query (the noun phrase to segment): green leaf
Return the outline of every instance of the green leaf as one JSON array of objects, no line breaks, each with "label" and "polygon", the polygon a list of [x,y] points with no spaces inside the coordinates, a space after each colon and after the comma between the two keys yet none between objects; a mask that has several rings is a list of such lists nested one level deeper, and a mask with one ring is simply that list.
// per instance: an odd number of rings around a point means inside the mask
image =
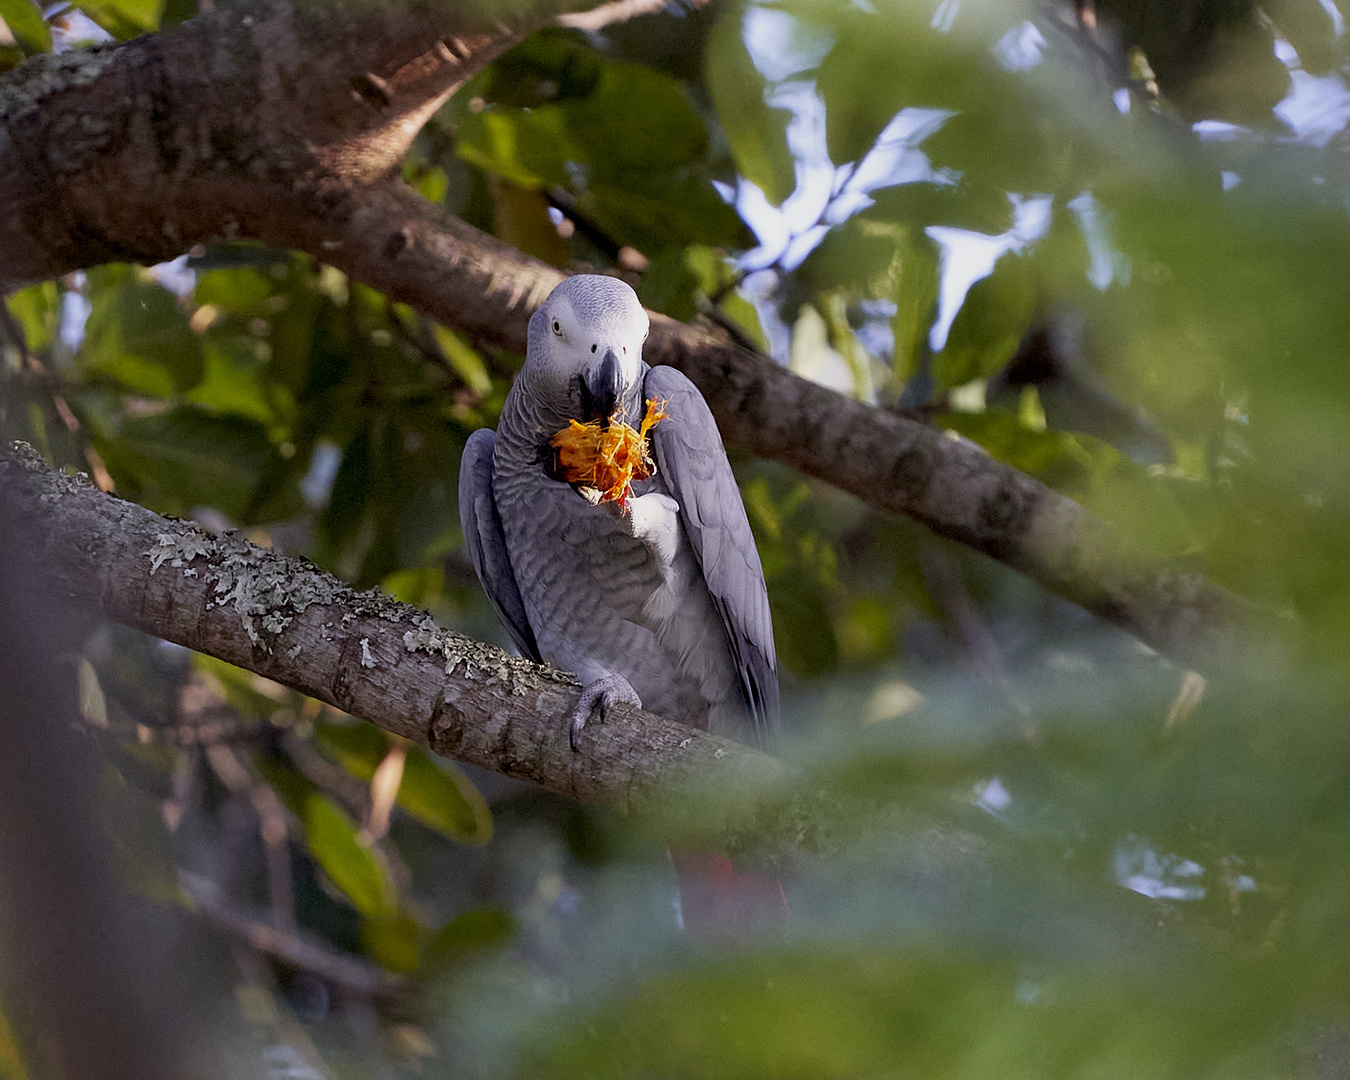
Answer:
[{"label": "green leaf", "polygon": [[421,971],[424,977],[433,976],[458,966],[466,960],[502,946],[514,936],[516,928],[509,912],[503,908],[492,907],[466,911],[447,922],[435,935],[424,950]]},{"label": "green leaf", "polygon": [[160,17],[160,29],[168,29],[197,16],[200,10],[198,0],[164,0],[163,7]]},{"label": "green leaf", "polygon": [[441,203],[444,199],[449,186],[447,173],[443,168],[437,167],[428,168],[415,184],[416,190],[427,200],[434,203]]},{"label": "green leaf", "polygon": [[997,263],[992,274],[971,287],[953,323],[944,348],[934,359],[933,373],[938,387],[945,390],[994,373],[1013,357],[1033,317],[1036,301],[1035,281],[1026,257],[1005,254]]},{"label": "green leaf", "polygon": [[739,174],[759,186],[774,206],[780,204],[796,187],[794,163],[786,142],[786,130],[790,115],[786,110],[772,108],[765,103],[766,82],[754,65],[742,41],[743,14],[741,9],[729,8],[717,22],[708,43],[706,80]]},{"label": "green leaf", "polygon": [[706,296],[715,286],[711,275],[703,272],[702,260],[694,249],[669,248],[652,260],[643,274],[637,290],[644,306],[661,312],[681,321],[692,320],[697,313],[696,299],[700,294]]},{"label": "green leaf", "polygon": [[940,418],[943,428],[957,432],[982,446],[990,455],[1059,489],[1081,493],[1090,487],[1094,481],[1120,465],[1122,457],[1119,452],[1091,437],[1030,428],[1013,412],[993,408],[981,413],[949,413]]},{"label": "green leaf", "polygon": [[29,0],[0,0],[0,16],[8,27],[18,45],[26,55],[51,51],[51,39],[50,30],[39,7]]},{"label": "green leaf", "polygon": [[279,421],[278,413],[290,413],[293,406],[288,394],[280,387],[266,384],[262,376],[265,363],[252,346],[256,343],[240,337],[232,336],[224,339],[207,339],[204,349],[204,378],[186,395],[189,402],[216,414],[231,414],[251,418],[261,424],[270,425]]},{"label": "green leaf", "polygon": [[633,63],[607,63],[594,93],[564,106],[571,139],[580,147],[598,172],[611,176],[630,170],[658,174],[672,170],[702,155],[709,139],[705,125],[692,108],[682,87],[672,77]]},{"label": "green leaf", "polygon": [[688,170],[678,170],[673,173],[627,173],[614,182],[606,175],[598,175],[592,180],[589,192],[581,201],[582,208],[613,235],[646,251],[656,252],[667,245],[696,244],[725,247],[743,247],[749,235],[735,211],[721,200],[706,177]]},{"label": "green leaf", "polygon": [[260,313],[262,304],[277,292],[278,284],[274,278],[252,266],[234,266],[200,271],[192,296],[199,305],[210,304],[223,310],[249,315]]},{"label": "green leaf", "polygon": [[903,385],[919,371],[921,358],[927,348],[927,338],[936,312],[939,284],[937,261],[930,245],[907,243],[898,252],[899,269],[896,298],[897,311],[892,319],[894,346],[892,369],[898,384]]},{"label": "green leaf", "polygon": [[204,368],[202,343],[175,297],[157,284],[140,281],[122,268],[106,268],[90,274],[90,297],[92,308],[79,358],[88,371],[116,381],[128,390],[150,397],[167,397],[196,385],[201,380]]},{"label": "green leaf", "polygon": [[565,162],[583,156],[571,145],[564,114],[557,106],[550,106],[531,111],[489,108],[477,114],[471,113],[460,126],[456,140],[456,154],[463,160],[501,176],[522,187],[534,188],[567,183]]},{"label": "green leaf", "polygon": [[22,1062],[12,1028],[4,1012],[0,1010],[0,1080],[29,1080],[30,1075]]},{"label": "green leaf", "polygon": [[79,7],[88,16],[114,36],[124,40],[157,29],[164,0],[80,0]]},{"label": "green leaf", "polygon": [[[443,766],[420,747],[410,744],[397,800],[399,806],[424,825],[459,843],[478,845],[486,843],[492,835],[492,818],[486,802],[471,782],[448,762]],[[348,771],[367,783],[389,750],[388,736],[372,726],[362,723],[322,723],[316,727],[316,741]]]},{"label": "green leaf", "polygon": [[437,343],[454,370],[475,393],[487,394],[492,389],[492,382],[481,356],[454,331],[434,322],[432,328]]},{"label": "green leaf", "polygon": [[402,973],[411,973],[419,967],[422,941],[426,935],[425,928],[415,919],[403,911],[363,918],[361,925],[361,942],[365,952],[387,970]]},{"label": "green leaf", "polygon": [[782,574],[767,583],[778,657],[785,669],[806,678],[822,676],[831,670],[838,662],[839,648],[823,592],[817,583],[802,574]]},{"label": "green leaf", "polygon": [[523,108],[537,108],[550,103],[586,97],[594,91],[601,78],[604,62],[594,49],[579,41],[575,32],[547,28],[529,36],[525,41],[498,59],[489,69],[482,96],[493,103]]},{"label": "green leaf", "polygon": [[171,838],[164,825],[160,801],[142,786],[131,782],[133,774],[130,766],[119,769],[106,763],[99,775],[97,790],[100,815],[105,838],[116,861],[120,877],[142,895],[164,903],[178,903],[184,899],[174,860]]},{"label": "green leaf", "polygon": [[256,674],[214,657],[194,652],[192,659],[194,668],[206,674],[218,684],[228,705],[245,718],[261,720],[272,716],[294,693]]},{"label": "green leaf", "polygon": [[451,763],[440,764],[420,748],[410,747],[397,800],[399,805],[418,821],[456,842],[475,846],[486,844],[492,837],[492,816],[485,799],[472,783]]},{"label": "green leaf", "polygon": [[368,843],[362,839],[355,824],[335,802],[321,794],[311,793],[305,801],[304,825],[308,849],[329,879],[363,916],[375,919],[389,916],[396,910],[395,891],[382,864]]},{"label": "green leaf", "polygon": [[125,419],[116,433],[99,438],[98,448],[119,485],[127,484],[147,503],[165,512],[182,515],[199,505],[215,507],[229,517],[239,521],[248,506],[263,465],[272,449],[265,429],[255,421],[237,416],[217,416],[194,406],[182,406],[156,415]]},{"label": "green leaf", "polygon": [[61,300],[57,284],[53,282],[44,282],[15,291],[4,301],[22,328],[27,346],[33,353],[40,353],[54,342],[58,324]]}]

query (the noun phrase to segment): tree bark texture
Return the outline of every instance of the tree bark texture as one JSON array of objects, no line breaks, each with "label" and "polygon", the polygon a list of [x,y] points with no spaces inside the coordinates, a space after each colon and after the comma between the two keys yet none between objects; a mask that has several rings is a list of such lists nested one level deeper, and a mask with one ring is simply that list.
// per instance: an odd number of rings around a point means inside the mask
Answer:
[{"label": "tree bark texture", "polygon": [[34,563],[50,574],[54,591],[89,611],[263,675],[453,758],[530,782],[570,798],[630,811],[695,783],[755,790],[784,776],[775,758],[684,725],[624,706],[583,730],[577,753],[569,745],[568,718],[580,691],[572,674],[530,662],[437,626],[429,614],[375,592],[357,592],[302,560],[286,558],[230,535],[216,536],[189,522],[166,519],[133,503],[102,493],[85,479],[53,471],[29,446],[18,444],[0,451],[0,520],[7,530],[23,528],[38,550]]},{"label": "tree bark texture", "polygon": [[[563,7],[555,0],[486,9],[460,4],[312,4],[241,0],[173,29],[115,46],[34,58],[0,81],[0,289],[112,260],[157,262],[214,238],[248,238],[308,252],[388,295],[492,344],[523,352],[528,315],[564,275],[465,224],[401,184],[397,168],[417,131],[469,76]],[[1250,607],[1197,573],[1137,557],[1111,528],[1036,480],[991,459],[971,443],[807,382],[715,332],[655,315],[646,359],[682,369],[704,393],[728,443],[828,481],[881,509],[905,514],[939,534],[980,551],[1119,626],[1187,667],[1207,670],[1236,647]],[[591,21],[624,17],[644,5],[617,3],[596,10]]]}]

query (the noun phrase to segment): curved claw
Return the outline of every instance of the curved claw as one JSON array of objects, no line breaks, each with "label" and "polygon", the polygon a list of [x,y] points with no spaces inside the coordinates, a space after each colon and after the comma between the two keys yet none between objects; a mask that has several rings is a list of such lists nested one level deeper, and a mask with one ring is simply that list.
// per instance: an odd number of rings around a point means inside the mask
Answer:
[{"label": "curved claw", "polygon": [[641,709],[642,703],[636,692],[623,676],[614,674],[584,685],[580,698],[570,717],[569,728],[569,738],[572,750],[577,752],[579,735],[598,706],[602,722],[606,718],[609,708],[616,704],[625,703]]}]

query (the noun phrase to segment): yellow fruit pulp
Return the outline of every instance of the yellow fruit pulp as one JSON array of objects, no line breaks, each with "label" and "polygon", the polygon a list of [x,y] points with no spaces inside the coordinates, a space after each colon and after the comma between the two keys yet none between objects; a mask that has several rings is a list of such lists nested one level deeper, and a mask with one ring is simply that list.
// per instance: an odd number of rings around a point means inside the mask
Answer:
[{"label": "yellow fruit pulp", "polygon": [[604,427],[600,421],[585,423],[570,419],[569,426],[552,437],[551,444],[557,451],[558,466],[565,481],[590,487],[600,491],[600,502],[617,501],[622,507],[631,495],[632,481],[649,478],[656,469],[647,450],[646,439],[648,431],[667,416],[656,399],[648,399],[645,416],[637,430],[613,418]]}]

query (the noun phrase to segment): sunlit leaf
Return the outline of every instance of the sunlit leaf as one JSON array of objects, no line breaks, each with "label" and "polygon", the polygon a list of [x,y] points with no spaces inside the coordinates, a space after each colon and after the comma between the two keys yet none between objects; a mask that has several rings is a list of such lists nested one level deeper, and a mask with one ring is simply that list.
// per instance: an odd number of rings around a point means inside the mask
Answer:
[{"label": "sunlit leaf", "polygon": [[536,187],[565,183],[567,178],[563,162],[576,155],[568,136],[565,114],[555,107],[529,111],[490,109],[473,115],[461,125],[455,151],[466,161],[495,173],[522,187]]},{"label": "sunlit leaf", "polygon": [[40,352],[50,346],[56,334],[60,310],[60,296],[55,282],[45,282],[14,291],[4,300],[23,331],[29,351]]},{"label": "sunlit leaf", "polygon": [[166,0],[80,0],[79,8],[97,23],[116,37],[125,39],[158,28],[161,10]]},{"label": "sunlit leaf", "polygon": [[[424,825],[459,843],[486,844],[492,833],[491,814],[483,797],[466,777],[448,763],[443,766],[431,758],[422,748],[410,745],[397,798],[399,806]],[[367,724],[324,724],[318,729],[317,736],[321,744],[351,773],[364,781],[370,781],[388,749],[388,739],[377,729]]]}]

